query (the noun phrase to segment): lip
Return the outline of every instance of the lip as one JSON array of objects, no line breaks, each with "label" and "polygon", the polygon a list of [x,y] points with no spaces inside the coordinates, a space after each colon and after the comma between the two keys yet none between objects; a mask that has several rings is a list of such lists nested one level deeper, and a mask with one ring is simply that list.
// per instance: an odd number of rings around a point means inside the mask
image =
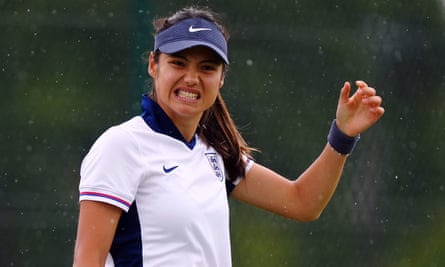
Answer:
[{"label": "lip", "polygon": [[174,96],[182,102],[191,103],[197,102],[201,97],[201,95],[199,91],[194,89],[188,88],[179,88],[174,91]]}]

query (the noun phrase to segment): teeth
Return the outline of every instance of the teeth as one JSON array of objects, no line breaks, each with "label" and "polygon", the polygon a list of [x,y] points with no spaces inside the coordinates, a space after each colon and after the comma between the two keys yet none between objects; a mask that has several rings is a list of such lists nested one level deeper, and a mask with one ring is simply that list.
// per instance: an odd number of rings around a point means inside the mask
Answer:
[{"label": "teeth", "polygon": [[199,94],[190,92],[179,90],[177,94],[178,96],[188,98],[197,99],[198,97],[198,95]]}]

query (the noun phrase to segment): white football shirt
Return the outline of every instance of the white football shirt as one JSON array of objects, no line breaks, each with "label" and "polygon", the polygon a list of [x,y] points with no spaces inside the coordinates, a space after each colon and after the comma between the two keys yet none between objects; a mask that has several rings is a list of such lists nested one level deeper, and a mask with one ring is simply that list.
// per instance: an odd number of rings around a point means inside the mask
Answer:
[{"label": "white football shirt", "polygon": [[[213,148],[206,145],[197,135],[191,143],[185,142],[176,127],[156,103],[144,95],[142,104],[144,113],[106,131],[94,144],[84,159],[81,167],[80,200],[90,200],[104,202],[121,208],[124,212],[121,217],[107,261],[107,266],[188,266],[231,267],[231,258],[229,228],[229,216],[226,183],[230,189],[238,183],[239,179],[233,184],[229,184],[226,180],[222,158]],[[254,162],[249,161],[246,172]]]}]

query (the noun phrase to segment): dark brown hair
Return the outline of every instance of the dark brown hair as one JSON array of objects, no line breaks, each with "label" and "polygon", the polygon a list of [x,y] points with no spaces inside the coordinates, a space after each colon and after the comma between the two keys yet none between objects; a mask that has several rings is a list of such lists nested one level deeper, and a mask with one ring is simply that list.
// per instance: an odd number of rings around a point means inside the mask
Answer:
[{"label": "dark brown hair", "polygon": [[[256,150],[248,145],[238,130],[220,93],[218,93],[215,103],[209,109],[204,112],[197,129],[197,133],[207,144],[211,146],[222,156],[228,176],[228,180],[232,181],[239,177],[245,176],[245,163],[243,156],[250,158],[252,157],[252,152]],[[154,29],[156,34],[164,30],[182,20],[190,18],[202,18],[214,23],[223,34],[227,41],[230,36],[227,30],[223,25],[220,15],[207,8],[193,6],[181,9],[169,17],[155,19],[153,23]],[[154,58],[155,62],[158,62],[160,51],[154,51],[155,55]],[[155,98],[155,87],[150,94]],[[228,66],[224,64],[224,71],[227,71]]]}]

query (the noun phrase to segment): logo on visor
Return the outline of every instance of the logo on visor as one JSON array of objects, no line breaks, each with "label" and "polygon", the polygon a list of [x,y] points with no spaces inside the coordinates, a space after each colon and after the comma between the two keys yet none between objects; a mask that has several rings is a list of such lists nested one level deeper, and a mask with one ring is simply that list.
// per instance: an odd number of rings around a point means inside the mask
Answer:
[{"label": "logo on visor", "polygon": [[188,30],[190,33],[198,32],[203,31],[209,31],[212,29],[208,28],[194,28],[193,25],[191,25]]}]

